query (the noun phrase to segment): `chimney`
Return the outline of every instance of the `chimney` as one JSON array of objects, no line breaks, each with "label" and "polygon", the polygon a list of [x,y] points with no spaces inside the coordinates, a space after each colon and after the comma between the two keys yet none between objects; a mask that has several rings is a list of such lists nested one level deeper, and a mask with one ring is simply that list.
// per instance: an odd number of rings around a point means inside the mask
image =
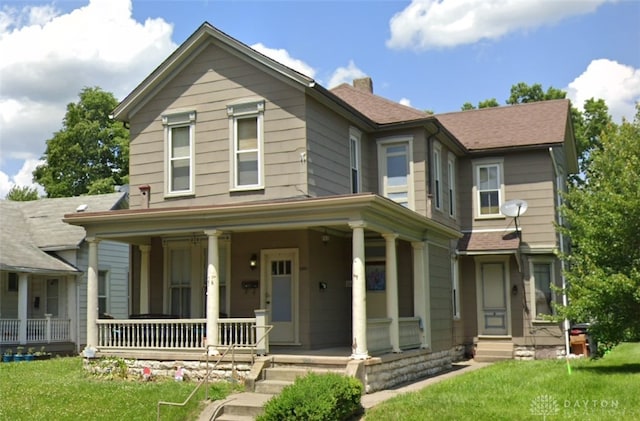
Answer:
[{"label": "chimney", "polygon": [[141,193],[141,205],[142,209],[147,209],[149,208],[150,198],[150,186],[148,185],[143,185],[139,187],[139,189]]},{"label": "chimney", "polygon": [[372,79],[369,77],[363,77],[365,78],[354,79],[353,81],[353,85],[356,89],[369,93],[373,94],[373,86]]}]

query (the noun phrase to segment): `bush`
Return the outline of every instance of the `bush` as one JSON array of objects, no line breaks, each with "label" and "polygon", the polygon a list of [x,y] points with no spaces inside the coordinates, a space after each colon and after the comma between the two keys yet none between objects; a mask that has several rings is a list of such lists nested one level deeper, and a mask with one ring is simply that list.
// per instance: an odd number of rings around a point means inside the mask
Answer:
[{"label": "bush", "polygon": [[285,387],[279,395],[273,398],[266,404],[264,414],[258,417],[257,421],[275,421],[294,420],[317,421],[329,421],[346,420],[362,410],[360,401],[363,390],[363,386],[357,379],[333,373],[317,374],[311,372],[306,376],[297,378],[293,385]]}]

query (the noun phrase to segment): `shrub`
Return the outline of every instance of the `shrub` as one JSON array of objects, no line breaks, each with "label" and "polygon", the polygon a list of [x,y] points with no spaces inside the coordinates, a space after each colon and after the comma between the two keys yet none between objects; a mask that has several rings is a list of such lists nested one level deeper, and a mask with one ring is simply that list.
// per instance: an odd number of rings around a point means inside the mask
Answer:
[{"label": "shrub", "polygon": [[293,385],[285,387],[279,395],[271,399],[265,406],[264,414],[258,417],[257,421],[282,421],[286,420],[327,421],[347,420],[362,409],[360,401],[363,390],[363,386],[357,379],[333,373],[319,374],[311,372],[306,376],[297,378]]}]

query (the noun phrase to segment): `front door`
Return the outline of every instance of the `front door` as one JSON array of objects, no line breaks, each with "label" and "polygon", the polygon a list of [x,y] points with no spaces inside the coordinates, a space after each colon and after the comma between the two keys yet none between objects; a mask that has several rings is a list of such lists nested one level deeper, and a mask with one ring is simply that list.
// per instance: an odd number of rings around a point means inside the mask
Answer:
[{"label": "front door", "polygon": [[507,287],[505,268],[504,263],[482,263],[481,268],[480,290],[479,335],[508,335]]},{"label": "front door", "polygon": [[273,327],[269,335],[270,344],[294,344],[298,343],[297,318],[298,274],[297,249],[284,249],[282,250],[264,250],[262,257],[263,277],[265,284],[263,299],[264,306],[270,313],[270,323]]}]

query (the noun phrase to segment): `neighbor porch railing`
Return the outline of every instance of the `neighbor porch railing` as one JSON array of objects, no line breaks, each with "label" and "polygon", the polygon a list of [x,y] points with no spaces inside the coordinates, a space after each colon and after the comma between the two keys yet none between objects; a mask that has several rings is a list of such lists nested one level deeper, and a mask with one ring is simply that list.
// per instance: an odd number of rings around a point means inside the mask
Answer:
[{"label": "neighbor porch railing", "polygon": [[121,349],[189,350],[202,349],[207,345],[220,347],[227,347],[233,344],[237,350],[253,350],[256,346],[256,318],[228,318],[218,319],[218,344],[206,344],[206,319],[101,319],[97,321],[98,331],[98,349],[116,348]]},{"label": "neighbor porch railing", "polygon": [[[55,318],[48,316],[43,319],[26,319],[26,334],[25,343],[43,343],[66,342],[71,341],[71,320]],[[20,343],[20,328],[22,321],[19,319],[0,319],[0,342],[8,344],[16,344]]]},{"label": "neighbor porch railing", "polygon": [[[390,335],[391,318],[374,318],[367,320],[367,346],[369,352],[378,354],[388,352],[392,350]],[[420,319],[417,317],[401,317],[399,320],[399,345],[401,350],[411,349],[420,347],[421,342]]]}]

